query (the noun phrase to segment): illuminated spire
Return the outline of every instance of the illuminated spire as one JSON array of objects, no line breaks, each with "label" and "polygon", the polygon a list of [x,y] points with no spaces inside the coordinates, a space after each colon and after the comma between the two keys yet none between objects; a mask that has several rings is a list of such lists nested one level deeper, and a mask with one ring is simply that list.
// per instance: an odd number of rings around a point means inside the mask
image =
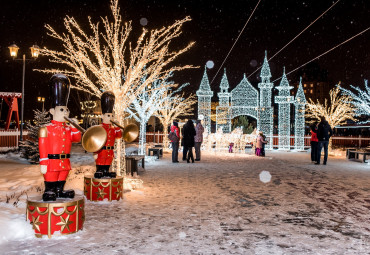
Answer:
[{"label": "illuminated spire", "polygon": [[306,99],[304,93],[304,91],[302,85],[302,77],[300,77],[300,80],[296,96],[295,101],[296,99],[296,103],[300,104],[304,104],[306,103]]},{"label": "illuminated spire", "polygon": [[304,150],[304,145],[305,125],[305,111],[306,99],[304,93],[304,91],[302,85],[302,77],[300,77],[300,80],[295,100],[295,141],[295,150],[302,151]]},{"label": "illuminated spire", "polygon": [[222,93],[227,93],[229,88],[229,85],[226,73],[226,67],[224,70],[224,74],[221,81],[220,88]]},{"label": "illuminated spire", "polygon": [[206,70],[206,65],[205,67],[203,77],[199,87],[199,90],[196,92],[197,96],[213,96],[213,92],[211,91],[208,76]]},{"label": "illuminated spire", "polygon": [[265,51],[265,55],[264,62],[262,67],[260,76],[262,80],[262,83],[268,83],[270,82],[271,74],[270,69],[267,58],[267,51]]}]

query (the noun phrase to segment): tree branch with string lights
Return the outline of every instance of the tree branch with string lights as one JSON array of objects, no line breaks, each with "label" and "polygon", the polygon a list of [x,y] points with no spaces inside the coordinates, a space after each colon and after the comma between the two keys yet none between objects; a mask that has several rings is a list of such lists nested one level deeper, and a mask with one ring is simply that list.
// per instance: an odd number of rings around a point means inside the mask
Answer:
[{"label": "tree branch with string lights", "polygon": [[[308,123],[313,123],[321,120],[321,117],[325,117],[332,129],[333,128],[338,125],[345,124],[349,120],[356,121],[355,114],[356,116],[356,109],[353,104],[353,100],[351,96],[347,95],[341,95],[340,91],[341,89],[339,85],[329,91],[330,99],[330,103],[326,98],[324,104],[321,104],[317,99],[317,103],[315,103],[310,98],[306,105],[307,112],[306,117]],[[332,143],[330,139],[329,147],[330,149]]]},{"label": "tree branch with string lights", "polygon": [[[190,17],[175,21],[172,25],[158,29],[150,30],[144,29],[135,42],[130,42],[129,38],[132,30],[131,21],[123,22],[119,7],[118,0],[110,0],[111,17],[100,17],[100,22],[94,23],[92,18],[88,17],[90,31],[86,33],[73,17],[67,16],[64,19],[65,32],[59,33],[50,25],[46,25],[49,35],[62,43],[63,50],[59,51],[45,48],[40,50],[40,54],[49,57],[50,63],[54,63],[59,67],[47,68],[39,71],[46,73],[64,73],[74,80],[73,88],[100,97],[103,91],[112,91],[116,98],[114,113],[118,121],[122,123],[126,109],[142,91],[156,80],[164,79],[169,73],[194,67],[190,65],[181,66],[171,65],[174,60],[193,46],[193,41],[184,46],[174,50],[171,43],[182,34],[181,30],[184,23],[191,21]],[[143,84],[140,79],[146,75],[146,80]],[[118,154],[120,149],[120,144],[118,144]]]},{"label": "tree branch with string lights", "polygon": [[[165,107],[165,102],[169,100],[169,96],[167,90],[171,89],[171,87],[178,86],[174,82],[167,80],[172,76],[172,72],[163,80],[156,80],[152,85],[145,89],[135,98],[130,106],[126,110],[128,114],[128,118],[133,117],[136,121],[140,123],[139,144],[139,155],[145,155],[146,133],[146,125],[150,118],[156,112],[164,107]],[[146,77],[143,77],[141,82],[145,83]]]},{"label": "tree branch with string lights", "polygon": [[340,88],[343,93],[344,94],[352,98],[352,102],[351,102],[356,109],[356,116],[359,116],[364,115],[369,116],[370,114],[370,88],[368,85],[368,80],[364,80],[365,84],[365,90],[362,90],[358,87],[351,85],[351,88],[356,92],[353,92],[347,89],[341,88]]},{"label": "tree branch with string lights", "polygon": [[170,93],[164,98],[166,98],[163,102],[162,107],[157,111],[156,115],[160,121],[163,126],[164,133],[163,142],[164,148],[168,148],[169,144],[168,136],[168,127],[174,120],[180,116],[187,116],[192,115],[194,110],[193,105],[197,103],[196,95],[192,94],[186,98],[184,93],[180,94],[175,93],[179,92],[184,85],[176,91],[172,92],[166,91],[166,93]]}]

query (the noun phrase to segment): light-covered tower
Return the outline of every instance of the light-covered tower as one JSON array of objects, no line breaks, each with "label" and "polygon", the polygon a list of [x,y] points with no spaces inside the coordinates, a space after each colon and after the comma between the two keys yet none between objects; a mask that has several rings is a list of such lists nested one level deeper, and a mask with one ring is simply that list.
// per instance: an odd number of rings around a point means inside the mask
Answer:
[{"label": "light-covered tower", "polygon": [[271,74],[270,69],[267,58],[267,51],[265,51],[265,56],[263,65],[261,71],[260,78],[261,76],[261,81],[258,85],[260,92],[259,120],[259,128],[267,137],[268,145],[267,143],[266,147],[272,149],[273,143],[273,138],[272,140],[273,132],[273,107],[271,102],[272,100],[272,92],[273,84],[274,83],[270,82]]},{"label": "light-covered tower", "polygon": [[275,103],[279,104],[278,113],[278,134],[279,138],[278,143],[278,150],[290,150],[290,104],[293,103],[293,98],[290,94],[290,91],[293,87],[289,85],[285,72],[285,66],[284,68],[283,75],[279,86],[275,88],[279,90],[278,96],[275,96]]},{"label": "light-covered tower", "polygon": [[204,119],[203,121],[203,125],[208,131],[209,134],[211,130],[211,97],[213,96],[213,92],[211,91],[209,82],[208,77],[206,71],[206,66],[205,68],[202,80],[200,84],[199,89],[196,93],[198,98],[198,116],[203,115]]},{"label": "light-covered tower", "polygon": [[217,106],[216,111],[216,129],[217,131],[221,127],[224,133],[229,133],[231,132],[231,128],[230,107],[230,94],[229,91],[228,93],[229,85],[226,73],[226,68],[220,84],[220,91],[218,94],[219,102],[219,106]]},{"label": "light-covered tower", "polygon": [[302,85],[302,77],[300,77],[300,81],[299,84],[294,103],[295,105],[295,150],[303,151],[304,149],[304,145],[305,125],[305,111],[306,99],[304,93],[304,91]]}]

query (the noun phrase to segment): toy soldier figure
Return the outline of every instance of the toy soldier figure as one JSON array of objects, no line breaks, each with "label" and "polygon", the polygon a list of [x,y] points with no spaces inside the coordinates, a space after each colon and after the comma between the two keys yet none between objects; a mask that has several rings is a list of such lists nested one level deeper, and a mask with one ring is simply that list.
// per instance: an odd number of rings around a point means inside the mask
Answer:
[{"label": "toy soldier figure", "polygon": [[113,127],[111,121],[113,118],[113,110],[115,101],[115,97],[113,93],[107,91],[102,94],[101,98],[102,118],[102,122],[101,126],[106,130],[107,134],[107,140],[105,146],[100,150],[94,153],[94,158],[96,162],[96,172],[94,175],[95,178],[101,178],[108,177],[115,178],[117,174],[113,172],[109,172],[110,164],[111,166],[114,156],[114,149],[115,139],[118,139],[122,137],[122,130],[118,127]]},{"label": "toy soldier figure", "polygon": [[44,127],[40,128],[39,133],[39,148],[41,171],[44,177],[45,183],[45,191],[43,195],[43,201],[54,201],[58,198],[74,198],[75,194],[73,190],[64,190],[66,179],[71,169],[70,160],[69,161],[72,142],[79,142],[81,139],[81,134],[77,129],[66,124],[64,117],[69,117],[69,112],[67,105],[70,89],[70,81],[64,74],[56,74],[51,77],[49,84],[50,88],[50,100],[52,104],[50,112],[53,116],[53,120]]}]

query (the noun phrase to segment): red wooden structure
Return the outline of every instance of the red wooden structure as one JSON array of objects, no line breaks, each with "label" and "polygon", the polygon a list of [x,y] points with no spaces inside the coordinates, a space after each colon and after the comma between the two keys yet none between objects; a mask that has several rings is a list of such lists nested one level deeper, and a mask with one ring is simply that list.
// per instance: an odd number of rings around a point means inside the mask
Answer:
[{"label": "red wooden structure", "polygon": [[17,99],[20,98],[22,98],[22,94],[21,93],[9,92],[0,92],[0,97],[1,99],[2,97],[9,107],[8,113],[5,124],[5,130],[8,130],[10,125],[11,117],[12,119],[13,111],[15,114],[15,119],[18,129],[20,128],[19,123],[19,118],[18,103]]}]

